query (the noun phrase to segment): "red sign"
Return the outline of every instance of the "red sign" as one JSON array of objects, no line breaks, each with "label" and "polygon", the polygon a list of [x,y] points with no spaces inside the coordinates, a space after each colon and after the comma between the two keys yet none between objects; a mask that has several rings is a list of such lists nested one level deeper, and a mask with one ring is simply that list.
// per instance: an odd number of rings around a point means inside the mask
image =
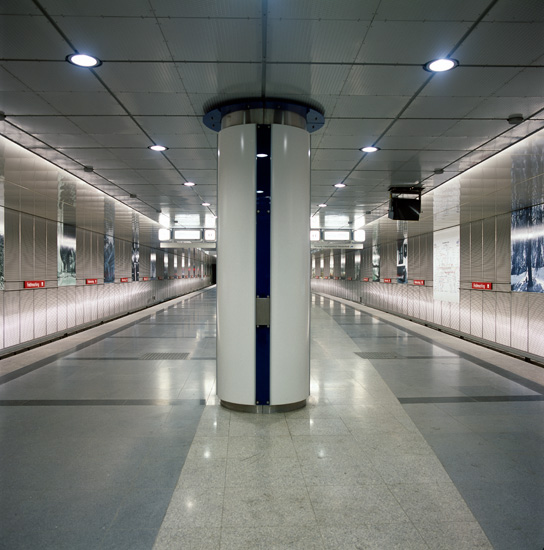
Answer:
[{"label": "red sign", "polygon": [[45,281],[43,280],[36,280],[34,281],[24,281],[24,288],[27,289],[40,288],[44,288],[45,286]]},{"label": "red sign", "polygon": [[392,281],[392,279],[390,278],[384,278],[383,281],[385,283],[391,283]]},{"label": "red sign", "polygon": [[419,286],[424,286],[425,284],[425,280],[415,280],[414,279],[413,284]]},{"label": "red sign", "polygon": [[364,277],[363,280],[363,282],[369,282],[369,277]]},{"label": "red sign", "polygon": [[148,281],[149,279],[149,277],[143,277],[142,280],[144,281]]},{"label": "red sign", "polygon": [[97,283],[97,279],[95,278],[93,279],[86,279],[86,285],[96,285]]},{"label": "red sign", "polygon": [[126,278],[120,278],[120,282],[123,283],[128,283],[129,281],[128,277],[124,277]]},{"label": "red sign", "polygon": [[472,289],[488,290],[492,290],[492,283],[490,282],[472,282]]}]

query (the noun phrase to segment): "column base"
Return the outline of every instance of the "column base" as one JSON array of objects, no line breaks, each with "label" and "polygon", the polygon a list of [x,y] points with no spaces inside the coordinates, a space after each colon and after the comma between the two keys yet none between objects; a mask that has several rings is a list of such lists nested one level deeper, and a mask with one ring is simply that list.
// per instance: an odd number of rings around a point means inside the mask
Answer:
[{"label": "column base", "polygon": [[288,412],[302,408],[306,406],[306,399],[298,402],[278,405],[248,405],[232,403],[220,399],[220,403],[224,408],[238,412],[244,412],[256,414],[267,414]]}]

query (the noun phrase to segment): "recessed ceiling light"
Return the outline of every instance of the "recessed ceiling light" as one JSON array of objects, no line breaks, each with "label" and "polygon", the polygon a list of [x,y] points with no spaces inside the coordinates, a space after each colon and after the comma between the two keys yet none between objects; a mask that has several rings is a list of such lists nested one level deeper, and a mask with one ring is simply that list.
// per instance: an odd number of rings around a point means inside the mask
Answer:
[{"label": "recessed ceiling light", "polygon": [[208,202],[204,202],[203,201],[202,206],[207,207],[211,205],[212,204]]},{"label": "recessed ceiling light", "polygon": [[346,184],[341,182],[334,184],[334,187],[338,188],[342,188],[346,187]]},{"label": "recessed ceiling light", "polygon": [[318,203],[318,207],[322,208],[327,207],[327,204],[323,203],[319,204]]},{"label": "recessed ceiling light", "polygon": [[256,193],[259,194],[261,194],[265,192],[262,190],[257,190]]},{"label": "recessed ceiling light", "polygon": [[423,67],[426,71],[433,72],[442,72],[450,70],[458,66],[459,62],[454,59],[448,59],[442,58],[444,59],[438,59],[430,61],[423,65]]},{"label": "recessed ceiling light", "polygon": [[161,152],[167,150],[168,148],[162,145],[155,144],[157,145],[152,145],[148,147],[151,150]]},{"label": "recessed ceiling light", "polygon": [[259,158],[264,158],[268,157],[268,154],[262,153],[258,153],[256,156]]},{"label": "recessed ceiling light", "polygon": [[103,63],[97,58],[89,55],[76,53],[77,54],[71,54],[66,57],[66,60],[72,64],[82,67],[89,68],[100,66]]},{"label": "recessed ceiling light", "polygon": [[368,146],[360,149],[362,152],[369,153],[375,152],[379,150],[379,148],[374,146]]},{"label": "recessed ceiling light", "polygon": [[183,185],[190,187],[192,187],[196,185],[194,182],[187,181],[186,183],[185,181]]}]

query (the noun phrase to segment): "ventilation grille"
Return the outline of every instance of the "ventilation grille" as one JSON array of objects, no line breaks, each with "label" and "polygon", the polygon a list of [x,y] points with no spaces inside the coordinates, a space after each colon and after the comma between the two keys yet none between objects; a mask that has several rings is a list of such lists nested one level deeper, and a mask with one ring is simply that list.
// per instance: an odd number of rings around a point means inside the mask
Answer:
[{"label": "ventilation grille", "polygon": [[139,357],[142,360],[183,360],[188,359],[189,353],[163,353],[158,352],[154,353],[147,353]]},{"label": "ventilation grille", "polygon": [[355,352],[358,356],[364,359],[394,359],[401,358],[404,357],[392,352]]}]

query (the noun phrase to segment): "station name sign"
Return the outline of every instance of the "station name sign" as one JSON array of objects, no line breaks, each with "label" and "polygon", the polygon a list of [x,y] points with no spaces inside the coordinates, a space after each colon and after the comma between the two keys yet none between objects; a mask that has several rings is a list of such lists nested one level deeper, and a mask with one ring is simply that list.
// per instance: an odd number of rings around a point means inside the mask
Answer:
[{"label": "station name sign", "polygon": [[472,282],[472,289],[487,290],[492,290],[493,284],[490,282]]},{"label": "station name sign", "polygon": [[24,287],[25,289],[44,288],[45,286],[45,281],[43,280],[36,280],[32,281],[24,281]]}]

